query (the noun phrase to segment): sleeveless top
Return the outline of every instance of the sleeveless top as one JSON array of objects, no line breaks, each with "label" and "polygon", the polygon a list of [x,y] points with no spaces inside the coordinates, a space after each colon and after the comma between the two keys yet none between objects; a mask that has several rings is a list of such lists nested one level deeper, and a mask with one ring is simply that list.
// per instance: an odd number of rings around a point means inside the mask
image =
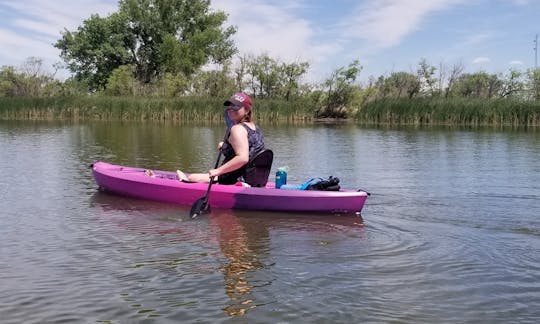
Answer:
[{"label": "sleeveless top", "polygon": [[[254,156],[265,148],[263,140],[263,135],[259,128],[256,126],[255,130],[251,129],[249,126],[244,123],[240,123],[246,130],[248,135],[249,151],[249,160],[251,161],[254,157]],[[232,171],[228,173],[218,177],[218,182],[222,184],[232,184],[236,183],[237,179],[242,176],[245,171],[245,165],[239,169]],[[231,160],[236,154],[232,146],[227,139],[222,146],[221,151],[225,158],[222,164],[223,164]]]},{"label": "sleeveless top", "polygon": [[[246,130],[248,135],[249,151],[249,161],[255,156],[255,154],[264,149],[263,135],[259,128],[256,125],[256,129],[254,130],[244,123],[240,123]],[[222,153],[225,158],[223,163],[225,163],[232,159],[236,154],[232,146],[227,139],[224,143],[222,147]]]}]

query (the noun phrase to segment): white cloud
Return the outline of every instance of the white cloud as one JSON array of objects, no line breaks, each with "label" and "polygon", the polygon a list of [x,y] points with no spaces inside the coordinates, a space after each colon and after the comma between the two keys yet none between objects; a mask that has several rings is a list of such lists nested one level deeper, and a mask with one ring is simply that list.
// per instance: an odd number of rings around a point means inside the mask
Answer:
[{"label": "white cloud", "polygon": [[512,65],[524,65],[524,63],[522,61],[518,60],[512,60],[514,61],[510,61],[509,64]]},{"label": "white cloud", "polygon": [[81,0],[75,1],[59,0],[55,1],[33,0],[22,1],[6,3],[5,5],[11,8],[15,12],[17,16],[32,20],[38,23],[49,25],[49,29],[56,29],[59,37],[59,32],[66,28],[71,30],[82,24],[82,21],[94,13],[104,16],[112,12],[117,10],[117,2],[110,0]]},{"label": "white cloud", "polygon": [[59,0],[55,1],[33,0],[23,1],[3,2],[3,6],[9,9],[9,14],[3,14],[3,30],[0,30],[0,43],[2,47],[0,54],[0,62],[4,65],[18,66],[28,57],[33,56],[44,59],[44,65],[51,65],[56,62],[60,61],[59,52],[53,45],[61,36],[63,29],[74,30],[87,18],[93,13],[97,13],[103,16],[117,10],[117,2],[110,0],[83,0],[73,1]]},{"label": "white cloud", "polygon": [[434,0],[430,1],[416,0],[369,0],[360,5],[349,20],[351,21],[346,32],[349,37],[365,40],[377,48],[382,49],[394,46],[398,44],[407,36],[419,28],[428,15],[434,12],[446,9],[450,7],[464,2],[464,0]]},{"label": "white cloud", "polygon": [[[229,14],[228,24],[238,26],[238,31],[233,37],[240,54],[251,54],[258,55],[264,53],[286,62],[301,61],[308,61],[312,67],[329,59],[344,49],[339,42],[329,41],[320,42],[316,40],[319,35],[315,30],[320,27],[301,17],[302,2],[294,2],[266,1],[262,0],[251,1],[248,7],[245,2],[236,0],[218,0],[212,2],[212,8],[224,11]],[[318,71],[311,67],[310,72],[317,75]]]},{"label": "white cloud", "polygon": [[486,63],[490,62],[490,58],[486,57],[478,57],[474,59],[473,59],[472,63],[475,64],[479,64]]},{"label": "white cloud", "polygon": [[27,19],[15,19],[13,25],[21,29],[25,29],[32,32],[46,35],[52,38],[59,38],[60,36],[59,29],[58,31],[57,26],[52,25],[48,22],[43,22]]},{"label": "white cloud", "polygon": [[18,66],[28,57],[33,56],[46,59],[56,59],[53,63],[60,60],[58,56],[59,51],[47,42],[42,40],[36,40],[32,38],[25,37],[21,37],[21,35],[10,30],[0,29],[0,38],[2,41],[2,51],[0,51],[0,62],[4,65]]},{"label": "white cloud", "polygon": [[495,33],[491,31],[485,31],[483,32],[470,35],[467,36],[461,45],[463,47],[467,47],[476,46],[485,43],[494,38]]},{"label": "white cloud", "polygon": [[[497,31],[500,26],[494,26],[482,20],[492,14],[484,11],[487,0],[468,1],[464,0],[380,0],[340,1],[336,3],[302,0],[253,0],[248,3],[240,0],[211,0],[212,7],[229,13],[228,23],[239,27],[233,38],[241,54],[258,54],[266,53],[287,62],[296,61],[308,61],[311,65],[308,78],[314,80],[313,76],[327,76],[330,71],[340,66],[345,66],[354,59],[359,59],[362,65],[369,64],[371,69],[388,69],[393,64],[411,64],[405,61],[415,54],[405,41],[417,42],[415,31],[427,28],[437,28],[442,37],[448,37],[447,46],[434,49],[430,47],[431,38],[421,39],[426,47],[418,48],[417,59],[425,55],[440,55],[445,59],[462,56],[469,56],[472,49],[476,53],[493,53],[498,56],[497,50],[491,49],[492,43],[503,38],[507,27]],[[0,0],[0,65],[20,65],[28,56],[36,56],[44,59],[44,63],[49,65],[60,60],[58,50],[53,47],[63,29],[74,30],[93,13],[105,16],[118,10],[118,0],[56,0],[30,0],[16,1]],[[470,19],[476,17],[485,23],[476,25],[480,32],[471,33],[461,20],[449,21],[443,26],[433,18],[445,10],[449,11],[459,5],[467,6],[467,11],[461,10],[452,13]],[[401,57],[399,62],[390,61],[388,57],[380,58],[381,54],[395,50],[395,57]],[[536,2],[528,0],[510,0],[512,5],[521,6],[527,5],[532,6]],[[493,62],[509,62],[511,57],[505,58],[493,57]],[[490,62],[488,58],[475,58],[475,64]],[[466,35],[464,43],[453,37]],[[515,61],[513,65],[524,65]],[[520,10],[530,10],[527,6]],[[514,52],[512,57],[520,57]]]},{"label": "white cloud", "polygon": [[[257,0],[250,2],[249,7],[239,0],[214,0],[212,7],[229,13],[229,23],[238,26],[238,32],[234,37],[240,53],[267,53],[271,56],[288,61],[299,59],[309,61],[314,66],[318,64],[325,66],[318,69],[322,70],[349,63],[360,56],[360,46],[367,53],[375,53],[379,50],[399,44],[407,36],[419,28],[428,15],[466,1],[464,0],[435,0],[431,1],[415,0],[365,0],[357,9],[349,10],[351,16],[342,18],[333,25],[316,25],[316,21],[309,21],[302,17],[302,9],[312,4],[308,2],[301,2]],[[366,62],[370,59],[366,56],[361,58],[362,62]],[[315,74],[324,74],[324,72],[310,70]],[[341,63],[336,57],[341,58]]]},{"label": "white cloud", "polygon": [[294,13],[296,9],[302,9],[299,4],[285,6],[277,2],[271,4],[267,1],[252,1],[248,7],[243,1],[225,0],[213,1],[212,7],[227,12],[229,16],[229,23],[238,27],[238,31],[234,36],[239,51],[243,54],[251,53],[256,55],[266,53],[273,57],[288,61],[297,59],[315,61],[333,54],[341,49],[334,44],[317,44],[313,40],[316,36],[312,24]]}]

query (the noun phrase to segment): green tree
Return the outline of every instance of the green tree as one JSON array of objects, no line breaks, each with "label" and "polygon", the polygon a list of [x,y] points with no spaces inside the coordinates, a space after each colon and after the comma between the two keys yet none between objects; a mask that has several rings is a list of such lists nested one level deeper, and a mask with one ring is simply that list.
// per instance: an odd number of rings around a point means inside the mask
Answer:
[{"label": "green tree", "polygon": [[233,75],[236,89],[243,89],[247,88],[246,79],[249,61],[250,59],[248,56],[244,55],[238,57],[238,62],[235,67],[233,71],[234,77]]},{"label": "green tree", "polygon": [[431,96],[435,95],[436,90],[436,86],[438,81],[434,76],[437,68],[429,64],[425,58],[422,58],[418,64],[417,73],[420,85],[420,91],[425,93]]},{"label": "green tree", "polygon": [[282,62],[281,69],[283,76],[283,87],[281,91],[283,96],[286,100],[290,100],[292,97],[299,96],[302,90],[302,88],[300,84],[300,80],[302,77],[308,70],[309,66],[309,62],[296,62],[291,64],[283,63]]},{"label": "green tree", "polygon": [[205,71],[200,71],[194,75],[192,82],[192,93],[196,95],[203,95],[213,97],[227,97],[237,90],[234,79],[230,77],[230,64],[224,64],[221,69]]},{"label": "green tree", "polygon": [[420,89],[420,82],[418,78],[413,74],[401,71],[402,72],[394,72],[390,74],[387,78],[381,77],[377,80],[376,86],[378,89],[379,97],[385,98],[389,97],[392,98],[400,98],[405,97],[412,98],[419,93]]},{"label": "green tree", "polygon": [[248,62],[247,69],[248,73],[249,73],[251,89],[255,96],[261,98],[268,98],[275,97],[280,84],[280,69],[278,61],[272,58],[268,54],[264,54],[253,58]]},{"label": "green tree", "polygon": [[189,86],[189,81],[182,73],[174,74],[168,72],[163,75],[163,77],[158,81],[157,86],[160,91],[160,95],[168,97],[179,97],[184,95],[187,93]]},{"label": "green tree", "polygon": [[19,69],[11,66],[5,66],[0,69],[0,96],[6,96],[11,97],[15,96],[38,97],[46,95],[45,89],[53,80],[53,75],[46,73],[43,69],[43,60],[36,57],[28,57]]},{"label": "green tree", "polygon": [[515,69],[511,69],[502,81],[501,92],[501,97],[511,97],[519,95],[522,91],[524,87],[524,83],[522,79],[523,73]]},{"label": "green tree", "polygon": [[462,76],[465,68],[464,64],[460,61],[456,63],[450,68],[449,76],[448,74],[448,80],[446,88],[444,97],[447,98],[451,96],[451,94],[456,93],[455,88],[454,90],[455,85]]},{"label": "green tree", "polygon": [[528,81],[530,92],[529,90],[531,97],[535,100],[540,100],[540,68],[536,69],[533,69],[528,71],[527,76],[528,74]]},{"label": "green tree", "polygon": [[112,71],[112,72],[107,81],[105,92],[106,94],[114,96],[121,96],[134,95],[135,91],[136,81],[133,76],[132,67],[128,65],[123,65]]},{"label": "green tree", "polygon": [[19,95],[21,91],[19,90],[20,86],[19,76],[18,76],[16,71],[13,66],[3,66],[0,70],[0,96],[5,97],[11,97]]},{"label": "green tree", "polygon": [[490,99],[496,96],[501,92],[502,82],[496,74],[489,74],[483,71],[482,71],[470,74],[463,74],[456,82],[454,89],[459,96],[466,97]]},{"label": "green tree", "polygon": [[164,73],[191,75],[206,63],[213,62],[221,63],[230,58],[237,51],[230,37],[236,32],[236,27],[223,28],[227,15],[221,11],[210,11],[210,0],[119,0],[119,11],[104,18],[93,15],[74,31],[65,30],[61,39],[54,45],[61,50],[61,56],[78,79],[87,80],[92,90],[103,88],[113,70],[123,65],[133,65],[135,78],[144,85],[150,83]]},{"label": "green tree", "polygon": [[255,57],[253,55],[240,57],[238,66],[235,70],[235,83],[242,89],[244,84],[256,97],[263,98],[283,98],[287,100],[299,94],[304,89],[300,84],[300,80],[307,71],[309,66],[308,62],[298,62],[288,63],[272,58],[267,54],[263,54]]},{"label": "green tree", "polygon": [[125,14],[115,13],[106,18],[102,18],[97,15],[93,15],[83,22],[83,26],[78,27],[78,31],[72,32],[65,30],[61,39],[54,45],[61,50],[61,56],[70,71],[74,73],[76,80],[86,83],[92,91],[104,89],[108,78],[113,70],[123,65],[129,65],[132,61],[132,54],[128,49],[134,41],[130,36],[128,30],[128,21]]},{"label": "green tree", "polygon": [[349,64],[347,68],[341,67],[335,70],[327,80],[323,84],[326,94],[323,107],[318,113],[318,117],[336,117],[343,118],[347,116],[347,110],[351,107],[348,107],[353,100],[355,93],[355,87],[353,84],[361,71],[362,67],[357,59]]}]

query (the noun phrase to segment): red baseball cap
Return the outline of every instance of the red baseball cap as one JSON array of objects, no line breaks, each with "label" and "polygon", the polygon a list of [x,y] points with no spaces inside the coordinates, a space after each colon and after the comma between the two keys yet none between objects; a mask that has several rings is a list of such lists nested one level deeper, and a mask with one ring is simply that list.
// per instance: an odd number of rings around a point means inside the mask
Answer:
[{"label": "red baseball cap", "polygon": [[238,110],[242,107],[246,108],[246,110],[251,110],[252,108],[252,102],[250,97],[246,94],[241,92],[236,92],[238,93],[233,94],[230,99],[224,102],[224,105],[226,109]]}]

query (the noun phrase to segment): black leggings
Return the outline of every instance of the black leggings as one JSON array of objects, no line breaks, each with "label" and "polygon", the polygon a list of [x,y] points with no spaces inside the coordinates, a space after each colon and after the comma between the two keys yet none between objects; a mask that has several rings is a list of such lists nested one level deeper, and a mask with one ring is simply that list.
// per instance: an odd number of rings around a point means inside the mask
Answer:
[{"label": "black leggings", "polygon": [[218,176],[218,183],[220,184],[231,185],[236,183],[240,177],[242,177],[245,171],[245,166],[243,166],[243,167],[225,174]]}]

